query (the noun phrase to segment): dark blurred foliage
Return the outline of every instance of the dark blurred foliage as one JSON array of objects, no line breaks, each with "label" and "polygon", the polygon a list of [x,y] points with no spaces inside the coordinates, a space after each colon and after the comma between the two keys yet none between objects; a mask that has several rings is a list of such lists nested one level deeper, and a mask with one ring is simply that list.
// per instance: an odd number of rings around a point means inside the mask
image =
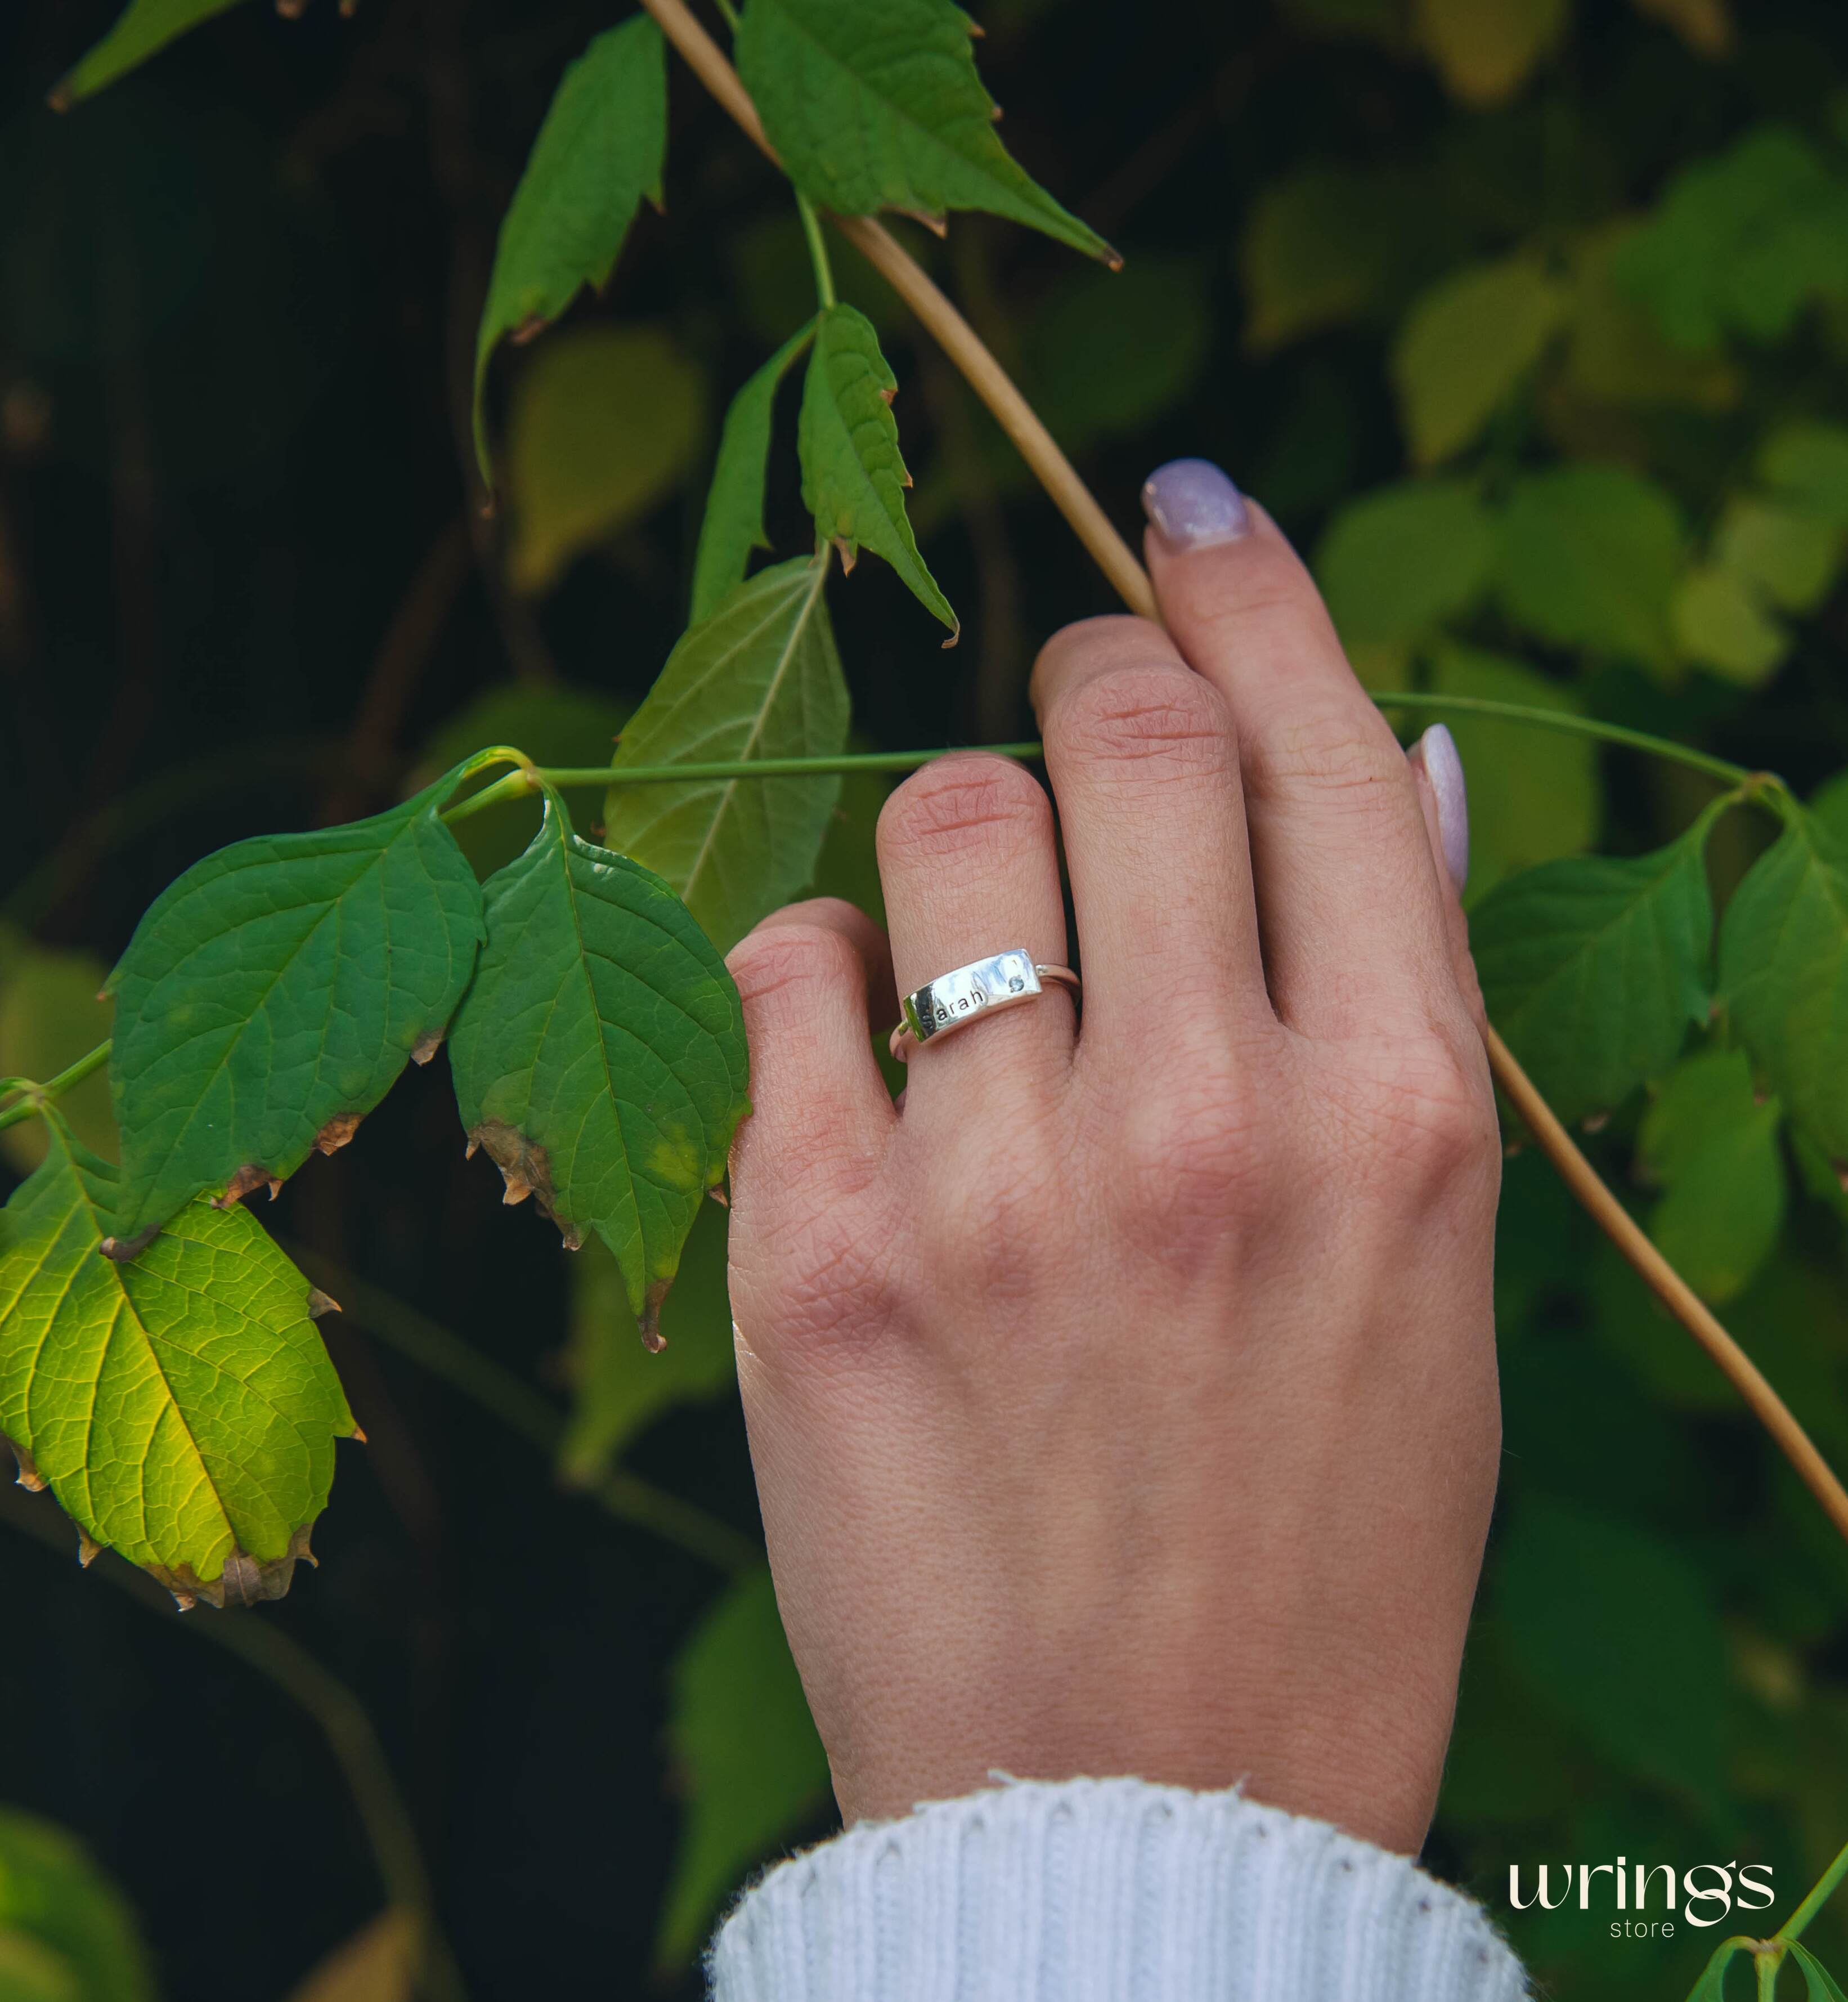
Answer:
[{"label": "dark blurred foliage", "polygon": [[[350,817],[390,802],[490,696],[506,735],[556,761],[594,762],[681,630],[706,459],[724,397],[808,309],[808,275],[783,186],[677,68],[665,215],[644,211],[608,294],[572,319],[662,327],[695,374],[696,462],[559,555],[542,592],[517,588],[521,497],[486,518],[467,439],[467,382],[495,230],[560,71],[610,16],[592,7],[364,0],[354,16],[239,7],[61,117],[44,93],[112,19],[110,0],[52,0],[0,22],[0,669],[9,954],[68,954],[62,1027],[159,888],[207,849],[244,834]],[[1031,392],[1126,532],[1146,470],[1184,452],[1219,459],[1312,551],[1347,503],[1408,476],[1393,357],[1414,303],[1450,274],[1531,245],[1561,267],[1608,218],[1654,214],[1679,174],[1777,121],[1839,148],[1848,84],[1848,21],[1825,0],[1756,0],[1728,47],[1700,48],[1720,9],[1584,0],[1569,30],[1505,86],[1440,75],[1386,5],[1132,7],[1105,0],[995,0],[979,57],[1020,159],[1129,256],[1112,281],[1046,242],[975,215],[920,251]],[[1783,1911],[1848,1834],[1848,1562],[1804,1494],[1531,1156],[1511,1163],[1500,1281],[1508,1411],[1507,1495],[1432,1860],[1506,1920],[1510,1863],[1771,1860]],[[629,1993],[649,1969],[679,1826],[664,1748],[670,1664],[724,1582],[719,1571],[555,1485],[542,1459],[483,1409],[370,1337],[359,1315],[322,1324],[370,1446],[346,1449],[312,1574],[260,1618],[293,1634],[360,1694],[404,1784],[471,1994]],[[7,1798],[79,1830],[131,1896],[174,2002],[278,1996],[378,1908],[378,1887],[341,1779],[311,1723],[249,1669],[9,1532],[0,1711]],[[869,561],[832,595],[860,735],[891,747],[1026,735],[1025,677],[1039,640],[1111,598],[943,362],[844,255],[842,288],[877,318],[895,368],[919,535],[966,631],[949,655],[898,581]],[[442,1064],[409,1075],[338,1160],[312,1160],[263,1221],[441,1322],[528,1383],[563,1390],[568,1275],[555,1236],[464,1161]],[[1562,460],[1610,460],[1648,474],[1703,537],[1779,420],[1848,416],[1848,297],[1826,267],[1778,326],[1724,325],[1704,355],[1732,387],[1654,399],[1530,370],[1463,445],[1491,489]],[[1456,606],[1449,628],[1606,716],[1700,740],[1808,790],[1848,761],[1847,596],[1830,585],[1766,666],[1648,664]],[[1703,794],[1626,756],[1546,766],[1484,728],[1466,744],[1495,867],[1593,844],[1637,849],[1683,826]],[[1848,1446],[1841,1216],[1823,1174],[1731,1306],[1742,1333],[1838,1460]],[[753,1536],[756,1522],[736,1396],[703,1384],[629,1446],[627,1467]],[[1540,1977],[1571,1997],[1683,1994],[1711,1937],[1617,1944],[1575,1910],[1512,1920]],[[1368,635],[1364,575],[1341,611],[1365,672],[1446,674],[1428,633]],[[781,553],[805,531],[787,451],[774,464],[770,524]],[[499,420],[546,355],[545,340],[496,364]],[[1607,1173],[1629,1177],[1636,1107],[1598,1142]],[[1261,244],[1280,240],[1288,281],[1266,288]],[[1316,170],[1306,224],[1279,195]],[[1697,229],[1670,264],[1707,258]]]}]

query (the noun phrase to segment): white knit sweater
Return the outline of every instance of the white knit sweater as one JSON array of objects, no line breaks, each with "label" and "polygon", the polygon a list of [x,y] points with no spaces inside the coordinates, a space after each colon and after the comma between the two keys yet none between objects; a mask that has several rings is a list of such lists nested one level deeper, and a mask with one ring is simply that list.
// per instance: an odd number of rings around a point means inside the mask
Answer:
[{"label": "white knit sweater", "polygon": [[1522,2002],[1529,1993],[1520,1966],[1479,1906],[1396,1857],[1315,1821],[1246,1800],[1236,1791],[1202,1794],[1120,1778],[1055,1784],[1011,1781],[971,1798],[923,1806],[901,1821],[863,1824],[769,1871],[734,1907],[714,1941],[710,1962],[713,2002]]}]

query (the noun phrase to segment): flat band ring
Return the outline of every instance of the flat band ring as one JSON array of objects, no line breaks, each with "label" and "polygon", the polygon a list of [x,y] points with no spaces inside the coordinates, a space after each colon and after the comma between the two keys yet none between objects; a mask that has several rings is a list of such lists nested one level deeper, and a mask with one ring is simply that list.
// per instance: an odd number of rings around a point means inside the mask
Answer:
[{"label": "flat band ring", "polygon": [[1035,963],[1024,948],[1014,948],[968,964],[936,978],[905,997],[901,1004],[902,1020],[890,1034],[889,1048],[894,1059],[906,1062],[914,1048],[964,1027],[980,1017],[1028,1001],[1043,992],[1044,982],[1062,984],[1077,995],[1082,986],[1078,975],[1068,967]]}]

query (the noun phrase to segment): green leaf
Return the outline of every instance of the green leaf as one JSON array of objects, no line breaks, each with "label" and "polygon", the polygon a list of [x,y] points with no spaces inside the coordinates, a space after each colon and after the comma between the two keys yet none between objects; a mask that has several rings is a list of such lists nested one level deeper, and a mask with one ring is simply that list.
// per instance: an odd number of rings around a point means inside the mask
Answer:
[{"label": "green leaf", "polygon": [[1842,532],[1848,532],[1848,427],[1821,423],[1808,423],[1787,426],[1770,434],[1759,453],[1759,469],[1761,478],[1784,502]]},{"label": "green leaf", "polygon": [[669,1743],[687,1809],[657,1941],[657,1959],[665,1967],[682,1965],[698,1950],[712,1917],[751,1866],[818,1815],[828,1798],[830,1771],[783,1634],[769,1574],[762,1571],[734,1585],[702,1622],[672,1669]]},{"label": "green leaf", "polygon": [[706,424],[705,378],[661,328],[588,325],[567,330],[540,347],[517,380],[510,410],[507,467],[512,531],[507,557],[509,579],[522,592],[537,595],[551,588],[578,554],[612,539],[648,513],[692,470],[701,451]]},{"label": "green leaf", "polygon": [[1687,1998],[1687,2002],[1726,2002],[1726,1972],[1742,1951],[1749,1952],[1754,1942],[1743,1936],[1736,1936],[1721,1942],[1712,1954],[1701,1976]]},{"label": "green leaf", "polygon": [[812,319],[778,350],[739,389],[726,417],[704,514],[695,563],[691,618],[696,626],[706,619],[728,590],[745,579],[751,551],[771,546],[762,518],[776,394],[787,370],[813,338],[814,323]]},{"label": "green leaf", "polygon": [[55,1825],[16,1808],[0,1807],[0,1948],[12,1948],[12,1958],[0,1950],[0,1993],[12,1996],[7,1978],[28,1962],[24,1945],[40,1949],[40,1965],[51,1965],[55,1983],[44,1992],[59,2002],[153,2002],[155,1984],[132,1911],[120,1891],[75,1838]]},{"label": "green leaf", "polygon": [[1513,1647],[1512,1664],[1535,1696],[1576,1725],[1620,1771],[1670,1786],[1707,1806],[1721,1795],[1728,1671],[1724,1636],[1710,1589],[1700,1569],[1673,1547],[1627,1522],[1553,1500],[1530,1498],[1515,1507],[1491,1563],[1493,1606]]},{"label": "green leaf", "polygon": [[683,1250],[678,1275],[661,1312],[662,1352],[650,1355],[638,1341],[621,1272],[599,1240],[588,1240],[572,1265],[570,1328],[564,1367],[573,1394],[571,1415],[558,1451],[558,1477],[569,1486],[591,1486],[608,1472],[626,1446],[662,1413],[680,1404],[706,1402],[729,1389],[736,1377],[727,1277],[727,1213],[717,1202],[702,1204]]},{"label": "green leaf", "polygon": [[1803,1971],[1808,2002],[1848,2002],[1842,1987],[1811,1952],[1798,1941],[1791,1940],[1788,1946],[1789,1954]]},{"label": "green leaf", "polygon": [[1561,38],[1569,19],[1567,0],[1414,0],[1414,31],[1418,44],[1435,63],[1452,94],[1468,104],[1486,105],[1502,102],[1517,91],[1542,58]]},{"label": "green leaf", "polygon": [[1802,507],[1745,496],[1728,501],[1714,538],[1714,560],[1758,588],[1772,603],[1794,613],[1815,611],[1828,596],[1842,562],[1842,532],[1830,521]]},{"label": "green leaf", "polygon": [[1027,375],[1035,407],[1069,454],[1080,452],[1108,438],[1132,435],[1180,403],[1194,386],[1211,353],[1214,333],[1204,265],[1189,256],[1139,256],[1118,274],[1087,267],[1076,267],[1048,291],[1025,330]]},{"label": "green leaf", "polygon": [[1775,1099],[1760,1104],[1755,1095],[1750,1062],[1742,1052],[1712,1051],[1690,1057],[1672,1069],[1644,1117],[1639,1135],[1640,1162],[1646,1174],[1668,1191],[1649,1222],[1656,1245],[1703,1297],[1717,1305],[1744,1290],[1770,1254],[1783,1228],[1787,1184],[1778,1142],[1782,1109]]},{"label": "green leaf", "polygon": [[[111,1009],[97,998],[108,969],[90,953],[57,950],[27,943],[16,951],[0,950],[0,1074],[48,1081],[103,1042],[110,1034]],[[117,1158],[118,1144],[106,1075],[99,1071],[60,1096],[59,1110],[79,1141],[107,1160]],[[0,1133],[0,1148],[19,1169],[29,1171],[44,1158],[47,1142],[39,1121],[28,1120]]]},{"label": "green leaf", "polygon": [[65,1958],[27,1935],[0,1924],[0,2002],[80,2002],[81,1992],[75,1973]]},{"label": "green leaf", "polygon": [[467,983],[481,932],[481,891],[438,812],[465,767],[373,819],[304,833],[258,837],[218,851],[185,872],[147,911],[108,983],[117,1010],[110,1080],[123,1149],[116,1235],[132,1242],[204,1191],[234,1198],[294,1173],[316,1146],[329,1153],[345,1143],[413,1056],[428,1061]]},{"label": "green leaf", "polygon": [[1591,857],[1549,862],[1499,884],[1470,914],[1470,940],[1489,1016],[1561,1119],[1613,1111],[1637,1085],[1665,1072],[1679,1054],[1689,1025],[1707,1014],[1707,971],[1713,918],[1703,859],[1706,825],[1700,824],[1665,849],[1634,859]]},{"label": "green leaf", "polygon": [[1711,352],[1733,333],[1763,342],[1784,337],[1812,298],[1848,298],[1848,186],[1805,138],[1789,127],[1773,124],[1751,131],[1724,155],[1686,167],[1672,184],[1652,220],[1627,243],[1616,265],[1619,278],[1651,308],[1668,338],[1688,352]]},{"label": "green leaf", "polygon": [[1522,255],[1456,274],[1426,293],[1413,307],[1393,350],[1391,368],[1414,459],[1421,465],[1435,464],[1471,442],[1501,403],[1535,365],[1567,314],[1568,294],[1536,260]]},{"label": "green leaf", "polygon": [[1537,638],[1661,668],[1672,660],[1668,609],[1679,568],[1684,535],[1680,514],[1670,497],[1652,482],[1614,465],[1564,466],[1518,480],[1502,521],[1499,574],[1500,592],[1510,616]]},{"label": "green leaf", "polygon": [[[622,736],[612,769],[677,763],[840,754],[846,741],[849,700],[828,616],[824,588],[828,563],[825,556],[776,565],[732,590],[708,619],[685,635]],[[727,952],[762,917],[798,895],[810,881],[840,788],[839,776],[762,781],[704,780],[610,787],[605,804],[606,842],[655,870],[685,903],[713,943]]]},{"label": "green leaf", "polygon": [[[1584,851],[1597,839],[1601,800],[1595,745],[1587,738],[1458,714],[1448,719],[1470,780],[1471,895],[1478,898],[1503,877],[1543,862]],[[1521,664],[1480,650],[1451,645],[1441,648],[1431,660],[1431,685],[1437,692],[1575,713],[1581,706],[1570,689]]]},{"label": "green leaf", "polygon": [[1720,936],[1719,988],[1732,1028],[1780,1097],[1791,1120],[1838,1163],[1848,1160],[1848,847],[1817,817],[1792,805],[1783,833],[1742,881],[1725,912]]},{"label": "green leaf", "polygon": [[79,1146],[52,1110],[47,1159],[0,1212],[0,1428],[82,1530],[86,1543],[115,1549],[159,1578],[181,1599],[239,1603],[283,1596],[327,1498],[333,1474],[333,1440],[355,1430],[339,1383],[310,1317],[310,1285],[244,1209],[190,1203],[130,1262],[97,1255],[111,1233],[117,1172]]},{"label": "green leaf", "polygon": [[54,107],[62,110],[98,91],[143,63],[173,40],[238,3],[238,0],[131,0],[110,30],[59,82],[51,95]]},{"label": "green leaf", "polygon": [[1376,173],[1332,166],[1312,166],[1297,172],[1263,190],[1254,201],[1240,250],[1240,270],[1247,306],[1246,342],[1255,353],[1267,354],[1309,333],[1367,317],[1393,293],[1419,205],[1402,184]]},{"label": "green leaf", "polygon": [[668,886],[645,867],[576,836],[556,795],[548,795],[542,826],[524,855],[486,885],[486,942],[475,979],[455,1018],[450,1055],[458,1101],[471,1147],[484,1146],[503,1172],[510,1204],[531,1195],[573,1247],[594,1229],[616,1256],[630,1308],[653,1344],[661,1306],[704,1192],[722,1179],[732,1133],[746,1108],[747,1062],[739,996],[717,952]]},{"label": "green leaf", "polygon": [[1487,583],[1495,556],[1496,528],[1472,486],[1461,481],[1422,481],[1382,490],[1343,508],[1324,535],[1314,560],[1316,575],[1344,641],[1351,646],[1413,642],[1428,637],[1444,620],[1466,611],[1479,600]]},{"label": "green leaf", "polygon": [[1573,255],[1574,290],[1567,353],[1567,378],[1573,388],[1596,401],[1641,408],[1679,406],[1703,410],[1725,410],[1737,402],[1740,388],[1736,372],[1722,359],[1693,356],[1669,343],[1648,309],[1617,281],[1614,268],[1639,225],[1629,219],[1602,225],[1579,239]]},{"label": "green leaf", "polygon": [[900,452],[891,404],[897,385],[870,321],[851,305],[838,305],[821,313],[805,381],[799,428],[803,500],[814,517],[819,539],[837,544],[849,570],[862,544],[892,565],[920,602],[957,635],[961,624],[920,557],[905,507],[904,490],[912,483]]},{"label": "green leaf", "polygon": [[883,0],[874,8],[856,0],[747,0],[734,42],[737,68],[785,170],[811,200],[839,214],[865,214],[887,208],[940,220],[949,209],[984,210],[1037,229],[1087,254],[1116,263],[1111,248],[1039,187],[1009,155],[995,129],[996,110],[977,72],[970,48],[970,18],[949,0]]},{"label": "green leaf", "polygon": [[502,225],[476,344],[473,397],[474,438],[483,478],[492,484],[483,398],[488,367],[500,339],[510,333],[523,340],[563,312],[584,285],[600,288],[607,282],[642,199],[661,207],[667,132],[666,72],[664,39],[651,16],[640,15],[597,36],[560,81]]},{"label": "green leaf", "polygon": [[1758,687],[1772,675],[1790,649],[1791,635],[1764,607],[1762,599],[1749,580],[1734,570],[1714,567],[1693,569],[1678,582],[1668,607],[1672,634],[1679,654],[1722,678],[1747,688]]}]

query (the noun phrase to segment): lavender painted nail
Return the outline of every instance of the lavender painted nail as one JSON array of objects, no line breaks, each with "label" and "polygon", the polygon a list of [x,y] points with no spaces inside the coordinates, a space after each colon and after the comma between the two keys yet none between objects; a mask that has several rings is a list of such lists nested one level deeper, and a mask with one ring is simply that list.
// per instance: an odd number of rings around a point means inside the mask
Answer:
[{"label": "lavender painted nail", "polygon": [[1466,784],[1461,759],[1451,732],[1439,722],[1429,727],[1407,754],[1415,770],[1422,773],[1430,784],[1436,804],[1439,833],[1448,871],[1457,894],[1462,894],[1468,877],[1470,840]]},{"label": "lavender painted nail", "polygon": [[1149,476],[1142,489],[1142,501],[1149,521],[1170,548],[1179,553],[1226,543],[1243,537],[1251,525],[1246,503],[1233,482],[1219,467],[1203,459],[1182,459],[1166,464]]}]

